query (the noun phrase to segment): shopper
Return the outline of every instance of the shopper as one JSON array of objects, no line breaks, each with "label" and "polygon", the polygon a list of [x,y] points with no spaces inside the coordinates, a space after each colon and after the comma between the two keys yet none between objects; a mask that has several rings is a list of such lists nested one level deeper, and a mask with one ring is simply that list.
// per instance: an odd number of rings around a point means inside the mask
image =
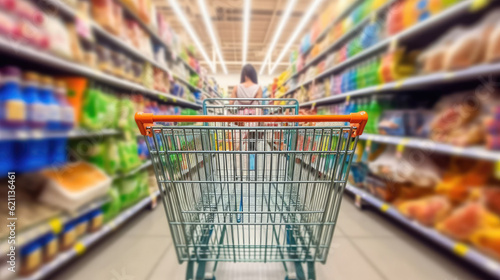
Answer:
[{"label": "shopper", "polygon": [[[246,64],[242,69],[240,83],[237,87],[234,87],[230,98],[236,98],[242,100],[231,100],[230,105],[259,105],[259,101],[245,100],[251,98],[262,98],[262,88],[258,84],[258,79],[256,69],[250,64]],[[256,146],[257,136],[255,131],[248,131],[243,137],[247,143],[249,151],[256,151]],[[238,106],[238,114],[243,115],[257,115],[255,108],[242,106]],[[255,154],[249,154],[249,170],[255,170]],[[256,126],[256,123],[239,123],[238,126]]]},{"label": "shopper", "polygon": [[[262,98],[262,89],[258,84],[258,80],[257,73],[254,67],[250,64],[246,64],[242,69],[241,74],[240,84],[236,87],[234,87],[230,98]],[[231,105],[235,104],[246,105],[255,105],[252,103],[258,103],[254,101],[236,100],[238,101],[231,100],[230,103]]]}]

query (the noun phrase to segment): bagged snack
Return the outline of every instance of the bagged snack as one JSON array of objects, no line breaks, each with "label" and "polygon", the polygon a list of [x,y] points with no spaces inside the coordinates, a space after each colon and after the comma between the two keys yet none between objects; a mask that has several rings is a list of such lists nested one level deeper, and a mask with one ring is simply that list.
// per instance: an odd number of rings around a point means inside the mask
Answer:
[{"label": "bagged snack", "polygon": [[415,200],[406,201],[399,204],[398,209],[401,213],[411,219],[415,219],[420,223],[427,226],[433,226],[447,216],[451,210],[451,205],[447,198],[443,196],[436,195]]},{"label": "bagged snack", "polygon": [[454,42],[446,53],[444,60],[444,70],[450,71],[451,70],[466,68],[484,61],[486,54],[488,41],[497,23],[500,16],[500,10],[495,10],[489,14],[480,22],[471,28],[463,32]]},{"label": "bagged snack", "polygon": [[445,234],[459,241],[466,241],[477,232],[481,230],[500,228],[500,218],[495,214],[487,210],[482,204],[475,202],[470,202],[454,210],[449,217],[437,224],[436,228]]},{"label": "bagged snack", "polygon": [[466,159],[453,158],[450,166],[446,172],[444,173],[442,181],[435,187],[435,192],[447,196],[450,201],[457,204],[466,200],[469,195],[469,192],[475,188],[480,188],[485,185],[490,177],[492,166],[491,162],[481,161],[473,161]]},{"label": "bagged snack", "polygon": [[91,164],[84,162],[77,162],[69,164],[59,169],[52,169],[43,171],[42,174],[45,179],[46,183],[39,196],[39,200],[44,203],[70,211],[73,211],[97,198],[105,195],[110,187],[111,180],[102,170]]},{"label": "bagged snack", "polygon": [[457,37],[463,33],[463,28],[454,28],[443,36],[435,43],[425,49],[418,57],[418,61],[421,66],[421,72],[425,74],[442,71],[444,70],[444,58],[446,54],[450,47]]},{"label": "bagged snack", "polygon": [[500,228],[496,228],[494,229],[488,229],[480,230],[475,233],[471,236],[470,241],[477,247],[481,250],[494,257],[500,260]]},{"label": "bagged snack", "polygon": [[475,201],[479,201],[489,210],[500,216],[500,187],[485,187],[483,188],[477,188],[470,191],[469,199]]}]

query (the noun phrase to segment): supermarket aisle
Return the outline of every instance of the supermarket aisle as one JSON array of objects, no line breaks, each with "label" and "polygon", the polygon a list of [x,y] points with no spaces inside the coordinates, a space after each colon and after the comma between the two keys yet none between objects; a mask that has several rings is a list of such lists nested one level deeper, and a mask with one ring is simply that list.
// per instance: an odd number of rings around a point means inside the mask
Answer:
[{"label": "supermarket aisle", "polygon": [[[338,225],[330,252],[330,256],[326,265],[316,264],[317,279],[340,279],[344,280],[357,279],[440,279],[444,280],[485,279],[472,270],[469,270],[449,256],[439,252],[432,243],[425,242],[391,221],[370,210],[360,212],[353,204],[352,199],[346,196],[342,207]],[[99,280],[184,279],[186,264],[179,265],[171,241],[168,226],[161,205],[151,213],[147,211],[142,212],[129,223],[56,275],[51,279],[62,280],[88,280],[89,278]],[[281,264],[271,264],[262,269],[256,269],[256,264],[236,264],[229,263],[220,265],[217,275],[217,280],[242,279],[284,279]]]}]

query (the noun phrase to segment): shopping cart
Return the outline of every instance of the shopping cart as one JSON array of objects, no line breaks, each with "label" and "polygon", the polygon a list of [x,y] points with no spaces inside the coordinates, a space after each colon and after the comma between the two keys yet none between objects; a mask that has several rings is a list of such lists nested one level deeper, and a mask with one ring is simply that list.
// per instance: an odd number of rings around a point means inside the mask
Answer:
[{"label": "shopping cart", "polygon": [[[326,262],[354,149],[367,121],[367,114],[362,112],[349,115],[336,116],[254,115],[157,116],[138,112],[135,118],[142,135],[152,138],[152,142],[147,141],[179,262],[188,261],[186,279],[215,279],[214,275],[218,262],[282,262],[286,273],[286,279],[315,279],[314,262]],[[301,161],[310,162],[314,156],[316,168],[305,168]],[[173,126],[153,125],[156,122],[177,123]],[[254,124],[258,126],[240,126],[239,123]],[[252,149],[249,141],[256,141]],[[251,155],[255,156],[252,168]],[[195,263],[198,268],[194,274]]]},{"label": "shopping cart", "polygon": [[[286,99],[282,98],[278,99],[264,98],[209,98],[203,100],[203,115],[221,115],[242,114],[249,115],[247,114],[258,115],[298,115],[299,109],[299,102],[295,99]],[[229,104],[232,102],[236,104]]]}]

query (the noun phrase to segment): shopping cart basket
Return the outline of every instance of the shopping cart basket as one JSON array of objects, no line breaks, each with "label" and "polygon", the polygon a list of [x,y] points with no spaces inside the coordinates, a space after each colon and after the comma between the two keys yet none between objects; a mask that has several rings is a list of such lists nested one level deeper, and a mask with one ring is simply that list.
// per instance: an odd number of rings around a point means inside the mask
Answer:
[{"label": "shopping cart basket", "polygon": [[[217,262],[282,262],[288,279],[315,279],[314,262],[326,262],[354,149],[367,121],[366,112],[348,115],[334,116],[240,116],[156,116],[152,114],[137,113],[135,118],[142,135],[152,138],[152,142],[147,141],[179,262],[188,261],[187,279],[206,279],[206,263],[211,263],[211,273],[216,272]],[[260,143],[251,151],[245,143],[252,131]],[[299,160],[309,162],[316,156],[316,168],[304,168]],[[260,123],[255,127],[233,125],[216,126],[221,123],[240,123]],[[193,172],[184,172],[197,165],[200,159],[204,166]],[[154,125],[155,122],[178,123],[173,126]],[[253,170],[250,161],[252,153],[255,157]],[[195,263],[199,266],[194,276],[193,269]],[[190,126],[185,123],[197,123]]]},{"label": "shopping cart basket", "polygon": [[[264,98],[209,98],[203,100],[203,115],[230,115],[234,114],[257,115],[298,115],[299,109],[299,102],[295,99],[288,99],[282,98],[278,99]],[[234,102],[233,105],[229,103]]]}]

